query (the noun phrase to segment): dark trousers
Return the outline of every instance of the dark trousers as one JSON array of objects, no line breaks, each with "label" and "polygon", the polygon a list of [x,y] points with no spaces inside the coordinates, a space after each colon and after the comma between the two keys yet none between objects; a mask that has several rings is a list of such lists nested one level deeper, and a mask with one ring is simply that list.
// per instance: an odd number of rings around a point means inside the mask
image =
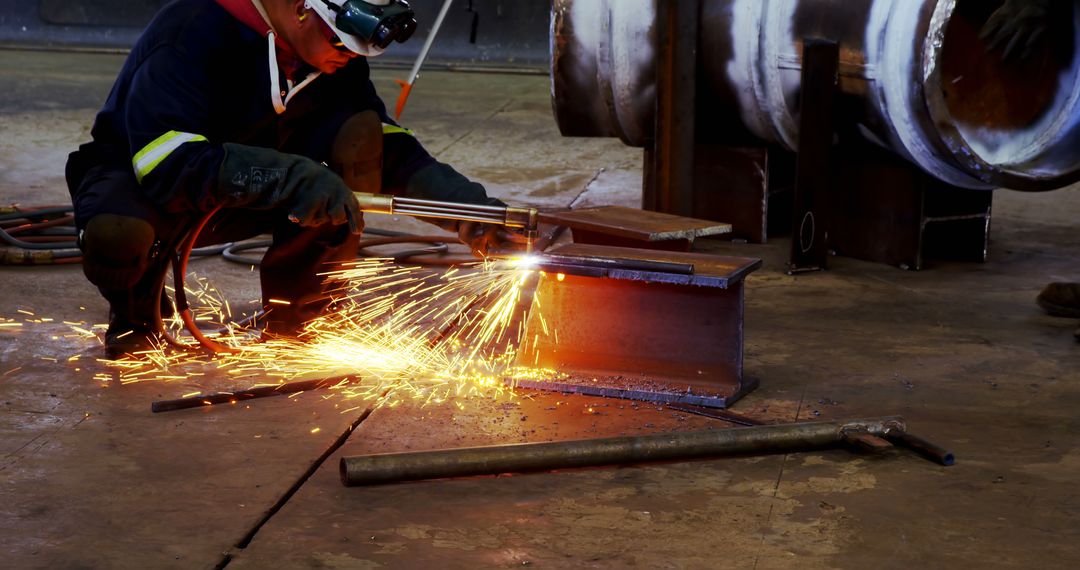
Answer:
[{"label": "dark trousers", "polygon": [[[269,310],[268,321],[272,330],[285,333],[292,332],[303,322],[319,315],[330,302],[320,274],[331,270],[342,262],[355,259],[358,251],[358,237],[349,233],[347,225],[304,228],[288,220],[286,209],[258,210],[234,208],[221,210],[209,221],[196,242],[197,247],[244,240],[266,233],[273,234],[273,243],[267,251],[260,266],[263,306]],[[131,169],[104,165],[90,168],[75,189],[73,199],[77,228],[82,229],[90,219],[99,214],[114,214],[141,218],[153,226],[161,248],[147,272],[131,291],[101,291],[113,308],[137,322],[146,319],[167,261],[174,253],[177,243],[191,228],[198,219],[197,215],[167,215],[158,210],[142,193]]]},{"label": "dark trousers", "polygon": [[348,225],[333,226],[328,224],[312,228],[304,228],[288,220],[286,209],[260,211],[239,209],[221,210],[207,225],[196,243],[197,247],[248,239],[264,233],[272,233],[273,240],[260,265],[260,277],[263,305],[269,312],[267,318],[271,330],[277,329],[287,333],[303,322],[319,316],[331,301],[322,274],[340,267],[341,263],[354,260],[359,252],[359,237],[351,234]]},{"label": "dark trousers", "polygon": [[[219,211],[200,234],[196,247],[244,240],[266,233],[273,234],[273,243],[264,256],[260,268],[263,306],[269,311],[268,326],[287,334],[305,321],[319,315],[330,302],[320,274],[332,270],[340,263],[356,259],[360,239],[350,234],[348,225],[303,228],[287,219],[287,210],[283,207],[271,210],[227,209]],[[175,253],[170,251],[200,217],[196,211],[184,214],[163,213],[142,194],[129,161],[113,162],[116,156],[126,156],[126,149],[104,149],[100,146],[84,145],[68,162],[66,174],[75,209],[76,226],[81,230],[93,216],[106,213],[140,218],[151,224],[164,247],[158,259],[163,261]],[[357,110],[326,107],[307,117],[279,141],[280,150],[305,156],[322,163],[332,163],[332,149],[343,126]],[[152,263],[150,272],[134,288],[134,292],[102,292],[114,307],[134,298],[156,295],[165,263]]]}]

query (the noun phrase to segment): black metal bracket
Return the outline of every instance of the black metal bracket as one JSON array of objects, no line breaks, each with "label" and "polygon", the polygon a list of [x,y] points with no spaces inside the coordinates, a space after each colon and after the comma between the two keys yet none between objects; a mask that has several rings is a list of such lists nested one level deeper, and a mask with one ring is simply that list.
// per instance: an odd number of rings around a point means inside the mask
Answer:
[{"label": "black metal bracket", "polygon": [[792,229],[792,244],[787,270],[789,274],[826,269],[827,259],[827,222],[823,215],[826,198],[833,185],[835,124],[839,63],[839,44],[834,41],[804,38],[801,80],[800,119]]},{"label": "black metal bracket", "polygon": [[697,57],[700,0],[659,0],[657,4],[657,89],[654,140],[645,151],[643,209],[684,216],[694,216],[694,195],[693,178],[695,147]]}]

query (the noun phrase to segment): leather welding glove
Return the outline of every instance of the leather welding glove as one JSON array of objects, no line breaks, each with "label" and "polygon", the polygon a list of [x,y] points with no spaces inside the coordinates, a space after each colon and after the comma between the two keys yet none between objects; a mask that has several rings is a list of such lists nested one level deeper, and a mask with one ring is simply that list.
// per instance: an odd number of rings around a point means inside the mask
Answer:
[{"label": "leather welding glove", "polygon": [[[495,197],[489,197],[481,184],[470,180],[447,164],[436,162],[413,174],[406,187],[406,196],[418,198],[450,202],[487,205],[505,207],[505,203]],[[504,247],[509,243],[517,241],[513,235],[494,224],[427,219],[427,221],[447,231],[458,233],[458,240],[468,246],[475,256],[482,258],[491,250]]]},{"label": "leather welding glove", "polygon": [[991,52],[1002,48],[1002,59],[1007,60],[1012,59],[1023,60],[1028,59],[1034,53],[1034,49],[1045,34],[1050,24],[1050,4],[1052,0],[1006,0],[993,12],[980,31],[980,39],[986,42],[986,51]]},{"label": "leather welding glove", "polygon": [[224,147],[226,153],[219,173],[218,198],[229,206],[257,209],[286,208],[290,220],[304,227],[312,227],[329,223],[335,225],[348,224],[352,233],[358,235],[363,231],[364,224],[359,205],[352,191],[339,176],[328,168],[306,157],[284,153],[271,149],[225,142]]}]

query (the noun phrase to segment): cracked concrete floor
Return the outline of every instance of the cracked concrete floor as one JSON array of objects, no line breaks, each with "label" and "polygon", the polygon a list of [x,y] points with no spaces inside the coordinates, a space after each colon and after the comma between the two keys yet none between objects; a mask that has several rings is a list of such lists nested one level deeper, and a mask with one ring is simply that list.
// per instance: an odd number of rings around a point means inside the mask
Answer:
[{"label": "cracked concrete floor", "polygon": [[[989,263],[936,265],[920,274],[837,257],[827,273],[789,277],[782,272],[788,241],[759,245],[707,242],[704,249],[766,259],[747,284],[745,368],[762,387],[737,404],[736,411],[771,421],[904,415],[914,431],[954,450],[959,463],[944,469],[898,451],[871,458],[834,451],[408,484],[365,489],[339,485],[337,458],[357,453],[722,427],[712,420],[627,401],[528,392],[496,401],[468,398],[454,405],[345,411],[339,402],[312,395],[256,401],[247,405],[152,415],[148,403],[222,382],[120,385],[95,381],[100,346],[71,334],[62,321],[101,323],[106,308],[75,267],[0,267],[0,317],[22,319],[25,311],[55,320],[0,332],[0,548],[7,568],[200,568],[555,567],[624,568],[1066,568],[1080,565],[1080,501],[1075,484],[1080,461],[1080,347],[1070,335],[1077,323],[1041,315],[1032,299],[1047,280],[1080,280],[1080,240],[1075,239],[1080,192],[1073,189],[1038,195],[998,192]],[[413,95],[404,121],[439,158],[455,165],[507,201],[547,207],[638,203],[641,152],[611,140],[563,139],[553,125],[546,77],[427,72]],[[82,141],[122,59],[111,55],[4,51],[0,65],[8,85],[0,94],[0,201],[36,205],[66,202],[62,169],[66,154]],[[257,284],[247,269],[212,258],[193,262],[238,304],[257,297]],[[383,95],[392,99],[394,71],[375,73]],[[379,219],[371,225],[413,228],[408,220]],[[343,437],[343,447],[319,461]]]}]

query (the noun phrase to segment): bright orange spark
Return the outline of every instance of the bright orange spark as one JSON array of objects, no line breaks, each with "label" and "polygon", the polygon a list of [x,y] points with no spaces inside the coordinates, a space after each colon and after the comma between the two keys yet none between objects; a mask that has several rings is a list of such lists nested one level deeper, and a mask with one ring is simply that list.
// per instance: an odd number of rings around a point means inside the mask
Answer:
[{"label": "bright orange spark", "polygon": [[[372,399],[389,392],[396,398],[406,394],[425,403],[441,403],[451,396],[510,394],[505,380],[551,377],[555,372],[514,366],[527,300],[522,294],[534,273],[528,260],[484,261],[440,272],[420,267],[398,265],[387,259],[362,259],[325,275],[335,301],[332,312],[307,324],[299,338],[269,338],[258,341],[259,332],[230,321],[228,303],[202,279],[192,278],[186,284],[194,318],[202,326],[217,326],[218,330],[207,335],[238,352],[210,357],[201,352],[179,351],[163,345],[134,357],[105,363],[118,371],[122,383],[184,379],[204,374],[193,369],[210,366],[234,379],[255,377],[272,385],[300,378],[349,375],[363,379],[358,383],[343,383],[329,389],[346,398]],[[175,337],[182,338],[182,324],[176,316],[167,323]]]}]

